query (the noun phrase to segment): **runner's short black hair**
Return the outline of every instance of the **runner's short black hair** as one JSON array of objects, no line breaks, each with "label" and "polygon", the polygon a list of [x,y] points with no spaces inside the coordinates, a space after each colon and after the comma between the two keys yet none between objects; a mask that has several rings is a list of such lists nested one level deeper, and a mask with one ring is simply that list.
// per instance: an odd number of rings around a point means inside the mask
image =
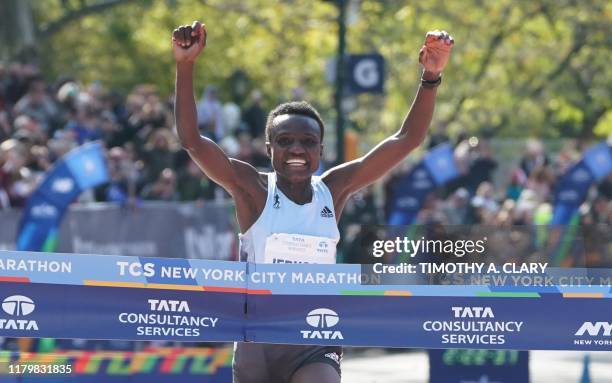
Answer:
[{"label": "runner's short black hair", "polygon": [[314,119],[320,127],[321,137],[321,141],[323,140],[324,132],[324,125],[320,116],[316,109],[310,104],[304,101],[293,101],[285,103],[279,105],[269,113],[266,124],[265,135],[266,141],[270,141],[270,134],[273,127],[273,121],[277,116],[284,115],[298,115],[308,117]]}]

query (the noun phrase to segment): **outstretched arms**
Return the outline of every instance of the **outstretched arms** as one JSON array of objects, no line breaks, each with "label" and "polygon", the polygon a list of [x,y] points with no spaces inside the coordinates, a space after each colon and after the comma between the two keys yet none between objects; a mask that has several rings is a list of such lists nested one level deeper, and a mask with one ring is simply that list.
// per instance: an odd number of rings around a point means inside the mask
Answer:
[{"label": "outstretched arms", "polygon": [[249,164],[236,160],[228,158],[221,148],[211,140],[200,135],[198,128],[193,86],[193,73],[195,61],[205,47],[207,34],[205,26],[199,22],[195,22],[190,26],[181,26],[173,31],[172,42],[173,52],[176,62],[176,83],[175,116],[178,134],[182,145],[206,175],[225,189],[233,196],[251,185],[258,182],[259,176],[256,170]]},{"label": "outstretched arms", "polygon": [[380,143],[363,157],[338,166],[331,169],[323,175],[324,180],[331,190],[334,197],[334,203],[339,213],[347,199],[355,192],[379,179],[401,161],[415,148],[423,141],[432,118],[436,94],[437,79],[440,79],[441,73],[448,61],[454,41],[448,33],[443,31],[434,31],[427,33],[425,42],[419,53],[419,61],[423,67],[422,84],[418,91],[415,99],[399,131]]}]

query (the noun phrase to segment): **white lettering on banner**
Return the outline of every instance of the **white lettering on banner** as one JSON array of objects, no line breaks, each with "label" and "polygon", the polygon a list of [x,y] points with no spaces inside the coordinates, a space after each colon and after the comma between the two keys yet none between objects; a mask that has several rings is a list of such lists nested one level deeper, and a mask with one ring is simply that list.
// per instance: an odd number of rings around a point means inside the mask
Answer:
[{"label": "white lettering on banner", "polygon": [[501,286],[505,285],[508,279],[508,275],[469,275],[469,279],[459,275],[454,276],[455,283],[451,284],[462,284],[467,283],[471,285],[488,285]]},{"label": "white lettering on banner", "polygon": [[230,282],[245,282],[245,270],[235,270],[223,269],[213,268],[215,269],[201,268],[205,280],[221,281]]},{"label": "white lettering on banner", "polygon": [[187,301],[165,300],[149,299],[148,301],[150,305],[150,311],[161,311],[182,312],[190,312]]},{"label": "white lettering on banner", "polygon": [[520,286],[555,286],[553,277],[536,275],[537,276],[525,275],[512,275],[511,277],[513,285]]},{"label": "white lettering on banner", "polygon": [[381,275],[372,275],[357,273],[333,272],[319,272],[315,273],[311,272],[292,272],[290,282],[296,284],[380,284],[381,279]]},{"label": "white lettering on banner", "polygon": [[523,322],[509,321],[505,322],[501,321],[495,321],[491,322],[483,321],[426,321],[422,324],[425,331],[432,332],[448,331],[453,332],[457,331],[472,332],[518,332],[522,329]]},{"label": "white lettering on banner", "polygon": [[493,318],[494,316],[492,311],[490,307],[451,307],[454,314],[455,318],[467,318],[465,317],[474,318]]},{"label": "white lettering on banner", "polygon": [[[520,333],[524,322],[520,321],[503,321],[497,320],[491,307],[487,306],[453,306],[451,309],[455,320],[430,320],[424,321],[422,327],[425,332],[441,332],[441,344],[472,345],[486,345],[497,344],[502,345],[506,343],[505,333]],[[454,334],[459,331],[462,334]]]},{"label": "white lettering on banner", "polygon": [[120,267],[119,274],[121,276],[125,276],[127,271],[130,276],[137,277],[143,276],[146,277],[151,277],[155,275],[155,264],[148,262],[143,264],[139,262],[117,261],[116,264]]},{"label": "white lettering on banner", "polygon": [[250,274],[250,281],[257,284],[270,283],[284,283],[287,273],[285,272],[254,272]]},{"label": "white lettering on banner", "polygon": [[215,327],[219,318],[211,317],[186,316],[163,314],[158,314],[128,313],[123,313],[119,314],[119,320],[121,323],[136,324],[145,324],[158,325],[177,326],[206,327]]},{"label": "white lettering on banner", "polygon": [[68,274],[72,272],[72,264],[70,261],[66,261],[58,262],[60,261],[37,260],[18,260],[10,258],[4,259],[0,258],[0,271],[15,271],[38,272],[60,273],[64,273]]},{"label": "white lettering on banner", "polygon": [[595,282],[595,277],[581,276],[562,276],[558,278],[558,286],[562,287],[583,286],[587,286],[591,287]]},{"label": "white lettering on banner", "polygon": [[191,315],[186,315],[181,313],[192,313],[187,300],[171,300],[151,298],[147,300],[149,310],[154,313],[123,312],[118,315],[119,322],[128,325],[137,325],[136,330],[136,335],[141,336],[150,336],[195,337],[200,336],[202,328],[215,328],[219,319],[218,317]]},{"label": "white lettering on banner", "polygon": [[612,339],[575,339],[573,343],[574,345],[585,346],[597,345],[598,346],[612,346]]},{"label": "white lettering on banner", "polygon": [[33,330],[39,330],[38,326],[36,321],[26,320],[0,319],[0,330],[24,330],[28,331]]},{"label": "white lettering on banner", "polygon": [[186,279],[195,279],[197,273],[197,269],[193,268],[173,266],[161,266],[161,278]]}]

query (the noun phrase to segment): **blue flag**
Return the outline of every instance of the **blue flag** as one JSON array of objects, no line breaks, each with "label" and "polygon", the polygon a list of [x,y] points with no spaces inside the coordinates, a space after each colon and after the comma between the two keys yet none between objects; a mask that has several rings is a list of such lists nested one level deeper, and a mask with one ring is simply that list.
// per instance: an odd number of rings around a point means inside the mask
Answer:
[{"label": "blue flag", "polygon": [[401,179],[395,187],[392,195],[391,212],[388,218],[388,225],[406,225],[414,223],[421,208],[428,194],[437,187],[445,184],[459,175],[454,159],[452,146],[448,143],[444,143],[437,146],[427,153],[422,161],[418,164],[405,176]]},{"label": "blue flag", "polygon": [[450,143],[442,143],[434,148],[425,155],[424,162],[426,167],[429,171],[438,186],[442,185],[458,176],[459,172],[454,161],[454,152]]},{"label": "blue flag", "polygon": [[423,162],[417,165],[405,176],[398,182],[394,189],[392,199],[390,216],[388,218],[388,225],[406,225],[414,223],[424,201],[427,196],[433,189],[435,185],[433,178]]},{"label": "blue flag", "polygon": [[85,190],[107,182],[108,176],[105,161],[100,143],[94,142],[82,146],[66,155],[64,161],[75,179],[81,190]]},{"label": "blue flag", "polygon": [[108,175],[101,145],[97,143],[92,143],[77,148],[67,154],[54,165],[38,188],[29,198],[23,211],[17,238],[17,249],[27,251],[53,251],[57,243],[57,235],[62,218],[69,204],[77,198],[80,193],[87,189],[108,181]]},{"label": "blue flag", "polygon": [[592,173],[596,181],[598,181],[602,179],[612,172],[612,148],[605,143],[601,143],[588,149],[583,156],[586,165]]},{"label": "blue flag", "polygon": [[551,223],[553,225],[563,225],[568,224],[577,211],[580,206],[586,199],[588,191],[592,184],[602,179],[612,172],[612,148],[605,143],[600,143],[589,148],[584,154],[582,159],[577,163],[568,169],[559,179],[556,186],[554,194],[554,204],[553,217]]}]

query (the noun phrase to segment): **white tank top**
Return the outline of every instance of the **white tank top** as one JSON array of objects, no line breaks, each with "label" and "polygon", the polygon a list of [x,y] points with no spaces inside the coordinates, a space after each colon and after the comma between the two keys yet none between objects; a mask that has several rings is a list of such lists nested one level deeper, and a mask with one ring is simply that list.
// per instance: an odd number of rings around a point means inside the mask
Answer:
[{"label": "white tank top", "polygon": [[336,247],[340,237],[337,225],[331,193],[320,177],[314,175],[311,180],[313,193],[311,202],[303,205],[298,205],[283,194],[276,184],[276,173],[267,173],[268,181],[268,189],[265,207],[255,223],[243,234],[239,234],[240,244],[240,260],[258,263],[335,263]]}]

